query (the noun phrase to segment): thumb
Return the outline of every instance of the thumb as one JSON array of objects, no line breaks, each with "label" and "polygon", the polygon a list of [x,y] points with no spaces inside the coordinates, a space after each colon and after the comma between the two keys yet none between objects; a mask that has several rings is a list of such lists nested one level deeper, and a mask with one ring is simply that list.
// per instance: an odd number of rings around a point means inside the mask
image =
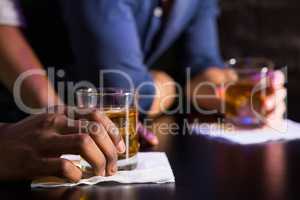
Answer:
[{"label": "thumb", "polygon": [[158,145],[159,143],[159,141],[156,135],[152,132],[147,129],[140,123],[138,123],[138,132],[139,136],[143,139],[148,143],[151,145]]}]

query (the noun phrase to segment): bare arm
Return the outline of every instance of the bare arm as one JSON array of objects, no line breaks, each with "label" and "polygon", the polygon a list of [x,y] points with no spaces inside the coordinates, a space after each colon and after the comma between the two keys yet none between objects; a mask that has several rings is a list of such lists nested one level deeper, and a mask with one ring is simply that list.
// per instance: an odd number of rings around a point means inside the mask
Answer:
[{"label": "bare arm", "polygon": [[[31,48],[25,39],[22,33],[18,27],[8,26],[0,26],[0,80],[12,93],[14,84],[19,75],[29,70],[38,69],[43,69],[41,64]],[[34,75],[25,79],[22,84],[21,93],[23,101],[26,105],[34,108],[38,108],[53,105],[61,102],[55,92],[53,88],[48,80],[47,76],[38,75]]]}]

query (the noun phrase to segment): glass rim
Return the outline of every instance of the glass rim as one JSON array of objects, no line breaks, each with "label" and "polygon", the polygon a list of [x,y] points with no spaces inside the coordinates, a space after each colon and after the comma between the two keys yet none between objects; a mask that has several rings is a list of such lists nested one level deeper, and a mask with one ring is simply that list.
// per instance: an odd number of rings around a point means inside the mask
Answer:
[{"label": "glass rim", "polygon": [[[124,88],[110,87],[104,87],[100,88],[81,88],[76,91],[76,94],[94,95],[99,96],[106,96],[121,95],[125,95],[123,96],[130,95],[135,95],[135,90],[128,89]],[[110,91],[112,92],[107,92]]]},{"label": "glass rim", "polygon": [[[275,66],[274,62],[270,59],[262,57],[247,57],[243,58],[231,58],[225,62],[225,66],[226,68],[230,68],[238,72],[244,73],[255,72],[259,72],[266,73],[275,69]],[[239,65],[240,63],[240,67]]]}]

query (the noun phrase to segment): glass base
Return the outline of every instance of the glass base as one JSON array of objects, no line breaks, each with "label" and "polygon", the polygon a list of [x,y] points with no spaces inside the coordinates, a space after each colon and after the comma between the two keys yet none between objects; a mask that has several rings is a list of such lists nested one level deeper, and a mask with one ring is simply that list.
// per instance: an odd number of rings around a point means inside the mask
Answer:
[{"label": "glass base", "polygon": [[134,170],[137,166],[138,162],[137,155],[134,156],[127,159],[122,159],[117,161],[118,170]]},{"label": "glass base", "polygon": [[[117,162],[118,170],[121,171],[128,171],[136,169],[138,162],[137,154],[127,159],[118,160]],[[83,178],[89,178],[94,176],[94,172],[91,166],[83,159],[82,159],[77,163],[76,167],[77,166],[82,170],[83,174]]]},{"label": "glass base", "polygon": [[263,126],[264,124],[263,122],[253,117],[229,117],[225,120],[229,123],[231,123],[236,126],[243,128],[259,128]]}]

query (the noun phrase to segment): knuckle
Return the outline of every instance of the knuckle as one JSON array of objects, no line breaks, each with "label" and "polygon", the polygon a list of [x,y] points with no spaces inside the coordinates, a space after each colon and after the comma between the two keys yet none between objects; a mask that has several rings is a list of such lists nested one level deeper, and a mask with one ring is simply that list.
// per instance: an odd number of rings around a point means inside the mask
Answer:
[{"label": "knuckle", "polygon": [[91,137],[90,139],[89,135],[85,134],[80,134],[82,135],[79,135],[78,143],[80,150],[84,150],[85,148],[91,144]]},{"label": "knuckle", "polygon": [[118,140],[119,136],[120,138],[120,133],[118,128],[113,122],[109,121],[106,125],[106,129],[109,134],[113,140]]},{"label": "knuckle", "polygon": [[118,131],[118,129],[116,125],[115,126],[115,122],[114,124],[110,119],[108,119],[109,121],[107,123],[107,128],[108,130],[113,132]]},{"label": "knuckle", "polygon": [[50,114],[46,116],[42,122],[42,126],[43,128],[47,128],[51,127],[57,123],[58,121],[59,115],[57,114]]},{"label": "knuckle", "polygon": [[90,134],[96,138],[99,139],[106,139],[107,137],[107,133],[104,127],[100,124],[98,124],[96,128],[93,129],[95,130],[90,130]]},{"label": "knuckle", "polygon": [[109,120],[106,124],[106,128],[109,132],[114,133],[118,133],[118,128],[115,123],[114,124],[111,120],[110,122],[110,118]]},{"label": "knuckle", "polygon": [[88,126],[89,128],[89,132],[92,133],[96,133],[100,132],[104,130],[104,128],[100,123],[94,122],[90,122]]}]

